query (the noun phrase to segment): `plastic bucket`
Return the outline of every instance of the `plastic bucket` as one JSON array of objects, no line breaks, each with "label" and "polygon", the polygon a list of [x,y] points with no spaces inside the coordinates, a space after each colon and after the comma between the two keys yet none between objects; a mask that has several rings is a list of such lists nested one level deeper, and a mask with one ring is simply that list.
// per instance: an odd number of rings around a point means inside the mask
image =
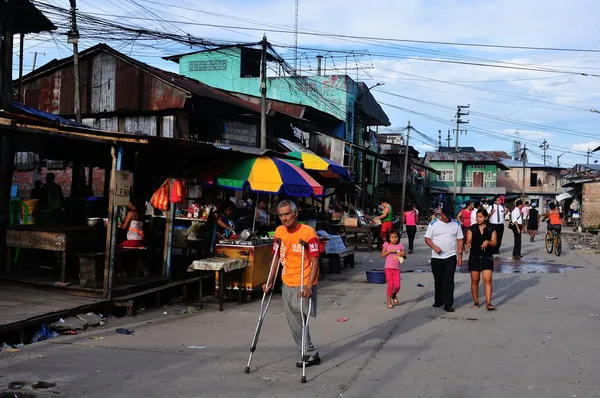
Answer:
[{"label": "plastic bucket", "polygon": [[366,272],[367,280],[368,283],[378,284],[382,284],[386,283],[385,270],[380,270],[375,269],[371,270],[367,270]]},{"label": "plastic bucket", "polygon": [[39,201],[36,199],[29,200],[23,200],[21,203],[21,217],[23,225],[31,225],[36,223],[35,216],[37,212],[38,204]]}]

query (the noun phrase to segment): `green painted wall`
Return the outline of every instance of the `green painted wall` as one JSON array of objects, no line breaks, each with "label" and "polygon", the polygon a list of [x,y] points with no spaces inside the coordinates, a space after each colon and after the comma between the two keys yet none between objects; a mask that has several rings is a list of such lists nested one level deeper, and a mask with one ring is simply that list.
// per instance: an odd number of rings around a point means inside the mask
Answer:
[{"label": "green painted wall", "polygon": [[[483,181],[484,187],[488,187],[486,183],[489,180],[489,187],[496,187],[497,177],[497,165],[480,165],[464,164],[459,162],[457,172],[457,186],[472,186],[473,172],[484,172]],[[432,187],[453,187],[453,181],[438,181],[438,176],[433,173],[429,173],[429,185]],[[454,162],[436,162],[430,162],[429,166],[438,171],[449,170],[454,170]],[[467,185],[467,181],[471,181],[471,185]]]},{"label": "green painted wall", "polygon": [[[268,77],[267,82],[267,98],[309,106],[329,114],[346,123],[345,138],[354,143],[354,105],[358,92],[358,84],[347,76],[309,76],[300,78]],[[242,49],[237,48],[218,50],[201,52],[184,56],[179,60],[179,73],[202,82],[210,86],[233,92],[256,96],[260,96],[260,77],[242,77]],[[269,70],[268,75],[273,72]]]}]

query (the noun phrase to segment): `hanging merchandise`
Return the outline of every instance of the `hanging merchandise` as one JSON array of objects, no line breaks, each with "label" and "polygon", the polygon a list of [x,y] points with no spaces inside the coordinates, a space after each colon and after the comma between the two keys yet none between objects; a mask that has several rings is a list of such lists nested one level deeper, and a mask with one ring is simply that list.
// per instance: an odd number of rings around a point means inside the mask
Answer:
[{"label": "hanging merchandise", "polygon": [[173,184],[171,192],[171,201],[174,205],[183,201],[187,195],[187,189],[184,181],[177,179],[173,179]]},{"label": "hanging merchandise", "polygon": [[150,205],[155,208],[163,211],[167,211],[169,207],[170,189],[170,179],[166,179],[159,189],[153,194],[150,201]]}]

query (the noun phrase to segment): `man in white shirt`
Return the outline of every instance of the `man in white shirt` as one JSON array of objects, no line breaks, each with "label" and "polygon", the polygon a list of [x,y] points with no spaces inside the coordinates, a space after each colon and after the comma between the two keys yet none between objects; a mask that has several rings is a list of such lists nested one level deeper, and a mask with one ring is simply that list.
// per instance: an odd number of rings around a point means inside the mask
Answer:
[{"label": "man in white shirt", "polygon": [[428,225],[425,237],[425,242],[432,250],[432,254],[431,265],[434,278],[435,292],[434,307],[439,307],[444,306],[445,311],[450,312],[454,312],[453,304],[454,300],[454,277],[457,265],[462,266],[463,238],[463,234],[459,222],[453,219],[454,216],[452,206],[444,206],[442,210],[441,218],[432,222]]},{"label": "man in white shirt", "polygon": [[522,214],[523,202],[517,199],[516,206],[511,213],[511,219],[512,229],[514,236],[513,260],[520,260],[521,256],[521,249],[523,225],[523,219]]},{"label": "man in white shirt", "polygon": [[471,212],[471,225],[475,225],[477,224],[476,215],[480,208],[481,210],[481,205],[479,201],[475,201],[473,205],[475,206]]},{"label": "man in white shirt", "polygon": [[486,198],[482,200],[482,208],[486,210],[488,213],[489,214],[491,212],[492,208],[492,206],[488,204],[488,202],[487,198]]},{"label": "man in white shirt", "polygon": [[494,204],[491,208],[488,221],[491,225],[493,230],[496,231],[497,239],[497,245],[494,250],[493,254],[499,254],[500,249],[505,228],[505,219],[506,209],[504,205],[501,197],[497,197]]}]

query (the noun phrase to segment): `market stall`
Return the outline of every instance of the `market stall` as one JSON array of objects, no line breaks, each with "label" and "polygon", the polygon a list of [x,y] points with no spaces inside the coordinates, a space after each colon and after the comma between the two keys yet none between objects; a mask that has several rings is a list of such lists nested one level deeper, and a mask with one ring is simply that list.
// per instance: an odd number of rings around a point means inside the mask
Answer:
[{"label": "market stall", "polygon": [[60,283],[66,283],[68,274],[78,275],[78,262],[77,254],[83,252],[99,251],[103,249],[106,234],[106,230],[102,225],[94,226],[49,226],[27,225],[14,225],[6,227],[6,276],[11,278],[12,266],[15,262],[17,249],[29,249],[61,253],[61,270]]},{"label": "market stall", "polygon": [[[255,194],[270,194],[275,195],[284,194],[296,197],[323,196],[323,187],[319,184],[303,170],[297,166],[279,158],[261,156],[244,160],[234,165],[219,175],[216,182],[219,187],[239,191],[245,190]],[[272,252],[272,239],[253,239],[254,234],[250,231],[246,231],[246,239],[241,240],[235,236],[229,240],[217,241],[215,245],[215,256],[205,260],[209,262],[216,262],[224,258],[240,260],[247,264],[240,283],[236,279],[226,280],[228,276],[223,273],[216,275],[217,284],[216,288],[220,290],[219,295],[223,294],[222,289],[229,288],[248,292],[259,289],[267,280]]]}]

